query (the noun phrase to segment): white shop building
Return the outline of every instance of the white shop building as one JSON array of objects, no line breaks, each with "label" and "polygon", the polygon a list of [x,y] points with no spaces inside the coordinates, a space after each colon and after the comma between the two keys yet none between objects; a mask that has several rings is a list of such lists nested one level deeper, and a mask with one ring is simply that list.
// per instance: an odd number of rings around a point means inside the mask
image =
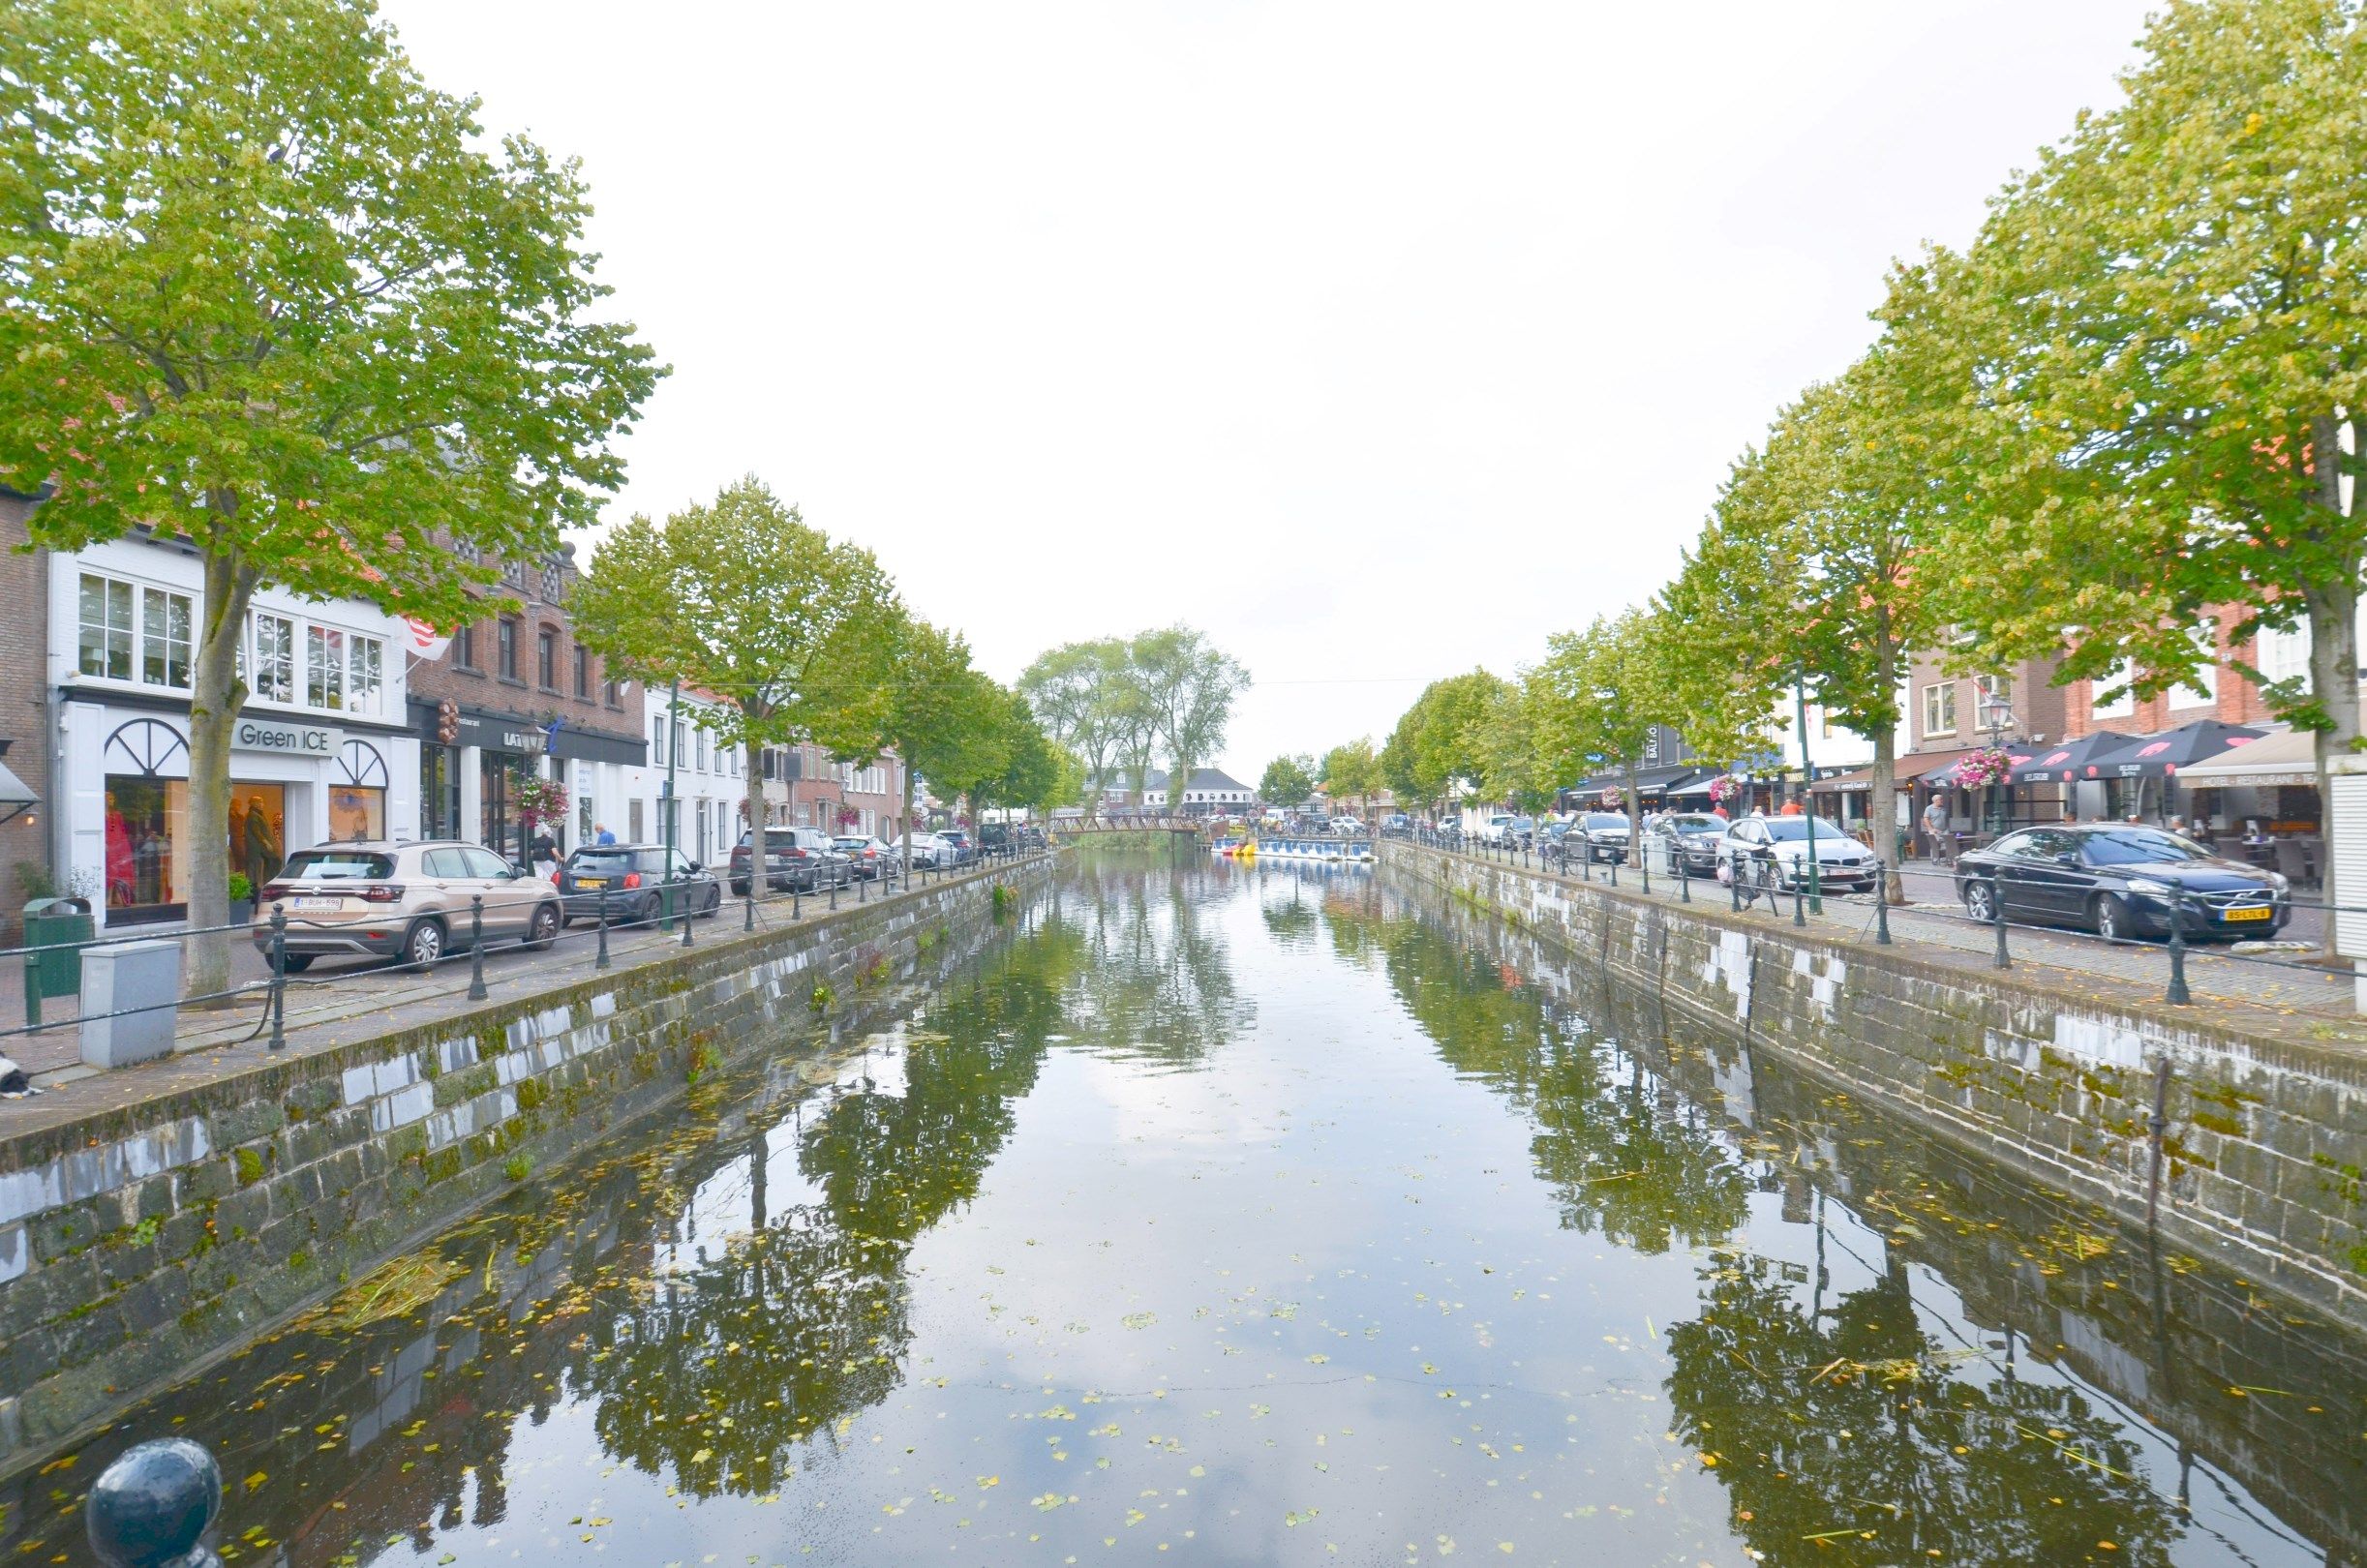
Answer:
[{"label": "white shop building", "polygon": [[[185,920],[190,893],[189,710],[196,636],[202,607],[202,563],[194,550],[140,535],[49,556],[49,673],[54,713],[57,858],[69,890],[89,897],[101,926]],[[295,850],[333,840],[411,835],[418,819],[418,739],[406,728],[404,623],[362,601],[310,603],[266,586],[257,591],[242,636],[241,666],[252,694],[233,730],[229,824],[232,866],[259,886]]]}]

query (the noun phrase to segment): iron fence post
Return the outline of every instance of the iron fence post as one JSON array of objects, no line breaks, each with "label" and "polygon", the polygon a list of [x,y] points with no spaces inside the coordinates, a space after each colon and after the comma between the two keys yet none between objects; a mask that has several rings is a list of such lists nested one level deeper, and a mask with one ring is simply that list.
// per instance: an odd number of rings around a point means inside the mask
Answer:
[{"label": "iron fence post", "polygon": [[2001,891],[1993,879],[1990,884],[1990,898],[1992,909],[1992,920],[1995,929],[1995,947],[1993,966],[1998,969],[2011,968],[2011,961],[2008,947],[2007,925]]},{"label": "iron fence post", "polygon": [[[697,912],[693,901],[686,896],[680,909],[679,918],[681,928],[681,946],[686,949],[692,945],[693,928]],[[752,858],[751,870],[751,880],[754,874]]]},{"label": "iron fence post", "polygon": [[794,921],[802,919],[802,890],[793,883],[792,887],[793,906],[792,918]]},{"label": "iron fence post", "polygon": [[483,963],[484,943],[482,927],[483,894],[471,894],[470,929],[471,976],[468,995],[470,1000],[485,1000],[489,995],[484,980]]},{"label": "iron fence post", "polygon": [[25,1006],[25,1026],[32,1031],[42,1028],[42,997],[39,975],[39,950],[29,946],[23,956]]},{"label": "iron fence post", "polygon": [[1680,902],[1690,904],[1689,885],[1691,878],[1682,859],[1682,851],[1680,850],[1672,871],[1680,885]]},{"label": "iron fence post", "polygon": [[1795,872],[1793,892],[1794,898],[1793,924],[1797,927],[1806,927],[1806,900],[1805,880]]},{"label": "iron fence post", "polygon": [[1876,945],[1892,945],[1892,940],[1888,919],[1889,871],[1885,863],[1877,858],[1876,899]]},{"label": "iron fence post", "polygon": [[836,908],[837,880],[834,878],[830,883],[828,894],[828,906],[830,910],[835,912]]},{"label": "iron fence post", "polygon": [[1639,851],[1639,873],[1641,880],[1641,890],[1644,895],[1650,897],[1651,888],[1649,866],[1649,851]]},{"label": "iron fence post", "polygon": [[2170,901],[2170,928],[2169,944],[2170,973],[2166,1001],[2173,1005],[2188,1005],[2191,1000],[2185,970],[2186,948],[2182,932],[2185,898],[2182,892],[2172,892]]},{"label": "iron fence post", "polygon": [[743,931],[755,930],[754,910],[757,893],[758,879],[752,857],[750,875],[747,882],[743,903]]},{"label": "iron fence post", "polygon": [[1741,885],[1741,872],[1739,862],[1730,859],[1728,862],[1728,884],[1730,890],[1732,911],[1738,915],[1744,908]]},{"label": "iron fence post", "polygon": [[611,967],[609,945],[608,889],[604,884],[599,890],[597,901],[597,940],[595,961],[595,970],[604,970]]},{"label": "iron fence post", "polygon": [[272,1023],[269,1049],[277,1051],[284,1047],[284,1022],[286,969],[286,938],[287,919],[284,903],[274,902],[271,922],[271,955],[272,979],[269,1002],[272,1017]]},{"label": "iron fence post", "polygon": [[1617,888],[1619,883],[1620,859],[1614,858],[1608,863],[1608,879],[1611,887]]}]

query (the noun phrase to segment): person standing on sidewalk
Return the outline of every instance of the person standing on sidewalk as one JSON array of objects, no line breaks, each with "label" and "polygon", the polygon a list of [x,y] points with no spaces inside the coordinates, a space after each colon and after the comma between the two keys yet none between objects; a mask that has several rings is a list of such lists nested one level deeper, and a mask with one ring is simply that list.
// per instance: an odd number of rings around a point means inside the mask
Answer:
[{"label": "person standing on sidewalk", "polygon": [[1944,798],[1935,793],[1928,801],[1923,813],[1923,825],[1930,845],[1931,858],[1937,862],[1945,863],[1947,859],[1949,813]]}]

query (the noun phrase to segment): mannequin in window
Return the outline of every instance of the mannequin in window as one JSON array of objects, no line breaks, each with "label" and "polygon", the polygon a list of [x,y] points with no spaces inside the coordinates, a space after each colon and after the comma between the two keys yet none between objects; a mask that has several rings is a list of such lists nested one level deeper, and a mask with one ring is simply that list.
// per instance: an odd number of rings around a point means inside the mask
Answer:
[{"label": "mannequin in window", "polygon": [[243,822],[245,845],[245,870],[252,884],[258,890],[276,874],[282,859],[278,836],[265,810],[262,799],[258,796],[248,799]]},{"label": "mannequin in window", "polygon": [[115,794],[110,790],[106,795],[105,819],[106,903],[111,906],[134,903],[136,878],[136,862],[129,821],[123,813]]}]

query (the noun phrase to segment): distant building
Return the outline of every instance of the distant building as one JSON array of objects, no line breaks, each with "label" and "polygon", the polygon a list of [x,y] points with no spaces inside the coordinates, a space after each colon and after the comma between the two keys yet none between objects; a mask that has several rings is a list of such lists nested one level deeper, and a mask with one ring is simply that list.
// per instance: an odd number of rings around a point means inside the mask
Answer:
[{"label": "distant building", "polygon": [[[1216,768],[1196,769],[1177,802],[1169,801],[1170,775],[1167,770],[1152,769],[1143,773],[1140,799],[1142,809],[1156,811],[1174,805],[1184,815],[1200,815],[1245,808],[1256,800],[1256,791]],[[1102,774],[1088,785],[1099,796],[1105,810],[1135,805],[1135,780],[1131,771],[1121,769]]]}]

